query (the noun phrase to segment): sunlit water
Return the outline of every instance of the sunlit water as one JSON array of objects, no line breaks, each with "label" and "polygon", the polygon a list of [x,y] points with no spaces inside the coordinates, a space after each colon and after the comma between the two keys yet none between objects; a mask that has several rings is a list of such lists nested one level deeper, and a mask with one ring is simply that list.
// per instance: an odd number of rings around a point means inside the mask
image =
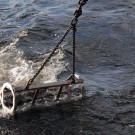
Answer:
[{"label": "sunlit water", "polygon": [[[105,0],[89,0],[83,8],[83,14],[79,19],[77,30],[76,61],[76,71],[84,78],[85,93],[85,97],[83,101],[74,102],[48,107],[41,105],[37,107],[29,107],[20,109],[14,117],[5,118],[1,117],[0,132],[3,135],[13,135],[17,134],[26,135],[30,134],[59,135],[65,134],[66,135],[135,135],[135,85],[135,23],[135,4],[134,0],[119,0],[115,1]],[[26,85],[27,81],[31,78],[51,51],[66,30],[71,20],[78,1],[76,0],[69,1],[61,0],[55,0],[51,1],[47,0],[0,0],[0,83],[1,87],[4,82],[9,82],[14,85]],[[71,73],[72,59],[72,44],[71,33],[64,41],[51,60],[34,82],[36,84],[42,84],[60,79],[65,79]]]}]

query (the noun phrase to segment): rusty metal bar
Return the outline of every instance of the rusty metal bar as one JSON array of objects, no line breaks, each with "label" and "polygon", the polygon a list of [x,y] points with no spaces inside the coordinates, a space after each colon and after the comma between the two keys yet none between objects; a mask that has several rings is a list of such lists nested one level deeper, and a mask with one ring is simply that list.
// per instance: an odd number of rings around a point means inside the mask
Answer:
[{"label": "rusty metal bar", "polygon": [[63,86],[61,86],[56,97],[56,101],[57,99],[58,101],[63,88]]},{"label": "rusty metal bar", "polygon": [[34,96],[32,100],[32,106],[34,104],[39,92],[39,89],[37,89],[34,94]]},{"label": "rusty metal bar", "polygon": [[74,83],[70,81],[72,80],[68,80],[56,82],[47,83],[43,85],[37,86],[38,85],[34,86],[35,85],[31,86],[30,87],[29,89],[25,89],[25,86],[21,87],[15,87],[15,92],[22,92],[31,91],[39,89],[42,90],[46,90],[48,88],[55,87],[68,86],[66,85],[76,84],[83,83],[83,79],[76,79],[75,77],[75,82]]}]

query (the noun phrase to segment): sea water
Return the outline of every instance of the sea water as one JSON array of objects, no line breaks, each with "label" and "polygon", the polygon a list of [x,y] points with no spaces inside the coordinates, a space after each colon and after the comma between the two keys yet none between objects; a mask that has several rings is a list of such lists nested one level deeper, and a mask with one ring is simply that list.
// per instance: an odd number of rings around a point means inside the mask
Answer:
[{"label": "sea water", "polygon": [[[70,135],[131,135],[135,134],[135,92],[134,88],[135,80],[135,16],[135,4],[134,0],[116,0],[112,1],[108,0],[89,0],[83,8],[83,13],[79,20],[77,25],[76,46],[76,71],[84,80],[85,96],[83,100],[49,107],[35,107],[27,109],[23,108],[13,117],[6,118],[2,117],[0,119],[0,134],[5,135],[27,135],[32,134],[43,135],[63,135],[61,134]],[[73,16],[73,12],[77,6],[77,0],[68,1],[64,0],[0,0],[0,83],[1,87],[4,82],[9,82],[13,85],[17,86],[26,85],[27,81],[35,74],[45,59],[60,39],[68,27]],[[72,34],[71,32],[61,45],[61,46],[34,82],[36,84],[42,84],[49,82],[56,81],[60,79],[65,79],[72,71]]]}]

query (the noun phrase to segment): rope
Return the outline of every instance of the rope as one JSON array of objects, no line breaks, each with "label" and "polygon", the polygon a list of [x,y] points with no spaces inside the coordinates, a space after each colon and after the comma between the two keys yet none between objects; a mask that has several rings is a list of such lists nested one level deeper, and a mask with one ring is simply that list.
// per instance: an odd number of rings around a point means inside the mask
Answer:
[{"label": "rope", "polygon": [[44,62],[39,69],[35,74],[32,79],[29,80],[27,84],[25,89],[29,89],[30,85],[34,82],[35,79],[40,73],[44,67],[46,65],[53,55],[63,41],[70,31],[72,28],[73,32],[73,78],[74,80],[75,72],[75,37],[76,29],[76,25],[78,21],[79,16],[82,14],[82,6],[84,6],[88,0],[79,0],[78,4],[78,8],[76,9],[74,13],[74,17],[71,22],[71,23],[68,28],[64,35],[63,35],[61,39],[56,45],[53,50],[50,54],[45,60]]}]

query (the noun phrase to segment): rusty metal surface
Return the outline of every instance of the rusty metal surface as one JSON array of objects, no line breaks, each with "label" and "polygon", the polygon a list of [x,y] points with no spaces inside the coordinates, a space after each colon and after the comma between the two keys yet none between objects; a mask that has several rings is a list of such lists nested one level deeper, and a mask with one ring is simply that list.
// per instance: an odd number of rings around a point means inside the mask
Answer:
[{"label": "rusty metal surface", "polygon": [[43,85],[37,86],[38,85],[34,86],[34,85],[30,87],[28,88],[30,89],[25,89],[25,87],[24,86],[20,87],[15,87],[15,92],[19,92],[30,91],[38,89],[42,90],[46,90],[47,88],[56,87],[65,86],[73,84],[76,84],[83,83],[83,79],[75,79],[75,83],[72,83],[71,80],[62,81],[56,82],[47,83]]}]

